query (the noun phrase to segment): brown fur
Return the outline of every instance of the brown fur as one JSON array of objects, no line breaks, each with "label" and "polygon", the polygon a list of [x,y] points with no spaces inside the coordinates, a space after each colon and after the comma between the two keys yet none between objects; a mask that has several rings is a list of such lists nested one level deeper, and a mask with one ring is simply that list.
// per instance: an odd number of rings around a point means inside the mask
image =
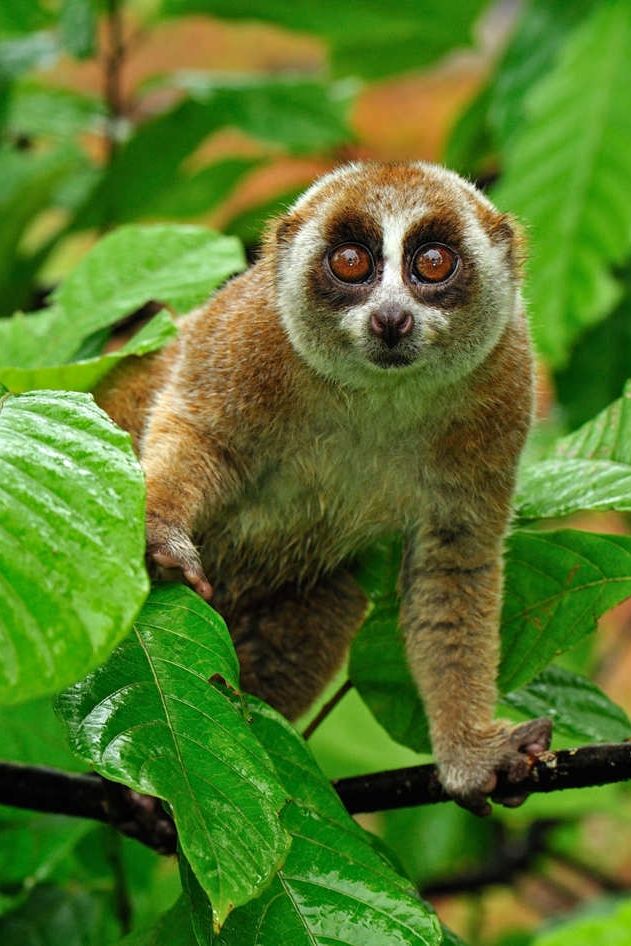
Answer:
[{"label": "brown fur", "polygon": [[[510,315],[498,341],[467,376],[434,387],[417,387],[413,376],[376,373],[372,389],[354,388],[315,371],[297,352],[281,314],[279,280],[285,252],[322,203],[334,202],[330,219],[355,206],[360,216],[367,200],[396,203],[397,188],[426,188],[432,197],[433,227],[459,229],[458,208],[476,201],[467,191],[457,198],[435,186],[436,169],[372,165],[344,184],[326,182],[269,232],[262,260],[182,321],[178,338],[163,353],[113,372],[96,394],[101,405],[133,434],[147,477],[148,550],[158,561],[178,564],[192,585],[205,594],[204,572],[215,585],[214,603],[226,618],[239,651],[245,685],[293,718],[307,707],[340,663],[365,610],[365,599],[346,571],[356,552],[377,537],[401,529],[408,539],[401,580],[403,624],[412,671],[422,690],[443,782],[461,801],[478,808],[498,766],[523,775],[525,739],[494,721],[503,538],[507,527],[516,465],[529,426],[532,406],[531,356],[523,313]],[[453,302],[451,344],[465,344],[478,300],[477,274],[467,284],[473,307]],[[323,352],[342,335],[316,286],[312,286],[314,329],[323,332]],[[500,215],[481,204],[485,228],[498,240]],[[526,734],[532,744],[546,740],[537,727]],[[350,213],[346,239],[359,239]],[[305,273],[318,262],[301,260]]]}]

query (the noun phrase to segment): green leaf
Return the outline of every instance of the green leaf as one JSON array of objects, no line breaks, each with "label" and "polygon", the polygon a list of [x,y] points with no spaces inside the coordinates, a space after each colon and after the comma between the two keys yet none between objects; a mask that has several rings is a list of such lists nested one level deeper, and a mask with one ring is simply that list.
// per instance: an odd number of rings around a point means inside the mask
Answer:
[{"label": "green leaf", "polygon": [[9,287],[15,292],[12,286],[20,242],[27,227],[36,215],[49,206],[53,196],[62,181],[76,170],[84,160],[75,148],[65,146],[50,152],[40,153],[19,152],[4,148],[0,150],[0,213],[3,223],[0,233],[0,286],[2,290],[1,312],[11,311],[13,301],[8,292]]},{"label": "green leaf", "polygon": [[219,926],[233,908],[260,892],[270,881],[285,856],[289,840],[277,817],[286,799],[268,757],[253,735],[239,706],[209,681],[218,676],[234,689],[238,684],[238,662],[223,620],[189,589],[166,585],[154,590],[134,627],[134,632],[102,667],[60,697],[59,706],[75,751],[101,774],[168,801],[177,825],[181,848],[212,903],[215,922]]},{"label": "green leaf", "polygon": [[[604,612],[631,595],[631,538],[567,530],[556,532],[517,531],[508,541],[504,601],[501,626],[502,657],[499,682],[501,694],[515,690],[540,673],[552,659],[572,647],[596,628],[597,621]],[[389,611],[380,605],[370,614],[352,646],[349,673],[360,695],[376,718],[394,739],[417,751],[430,751],[427,721],[422,703],[408,667],[397,617],[395,567],[384,567],[382,573],[391,588]],[[588,720],[578,718],[580,693],[576,692],[575,726],[588,726]],[[612,712],[603,706],[603,718]],[[521,699],[535,699],[532,694]]]},{"label": "green leaf", "polygon": [[228,198],[243,179],[250,171],[261,164],[260,159],[246,158],[229,158],[209,165],[200,170],[188,175],[181,173],[175,177],[170,186],[159,195],[151,206],[147,208],[147,213],[160,218],[171,218],[180,219],[193,217],[211,210]]},{"label": "green leaf", "polygon": [[104,326],[109,325],[151,300],[155,300],[173,308],[177,312],[185,312],[207,299],[213,290],[231,275],[245,267],[242,249],[235,238],[222,236],[203,227],[170,225],[156,226],[135,226],[131,225],[117,230],[103,239],[87,254],[55,293],[55,305],[60,311],[62,338],[56,337],[53,341],[56,362],[62,359],[60,345],[72,355],[81,340]]},{"label": "green leaf", "polygon": [[531,252],[528,288],[534,335],[539,350],[555,367],[565,363],[570,346],[585,328],[603,318],[620,299],[621,289],[610,268],[626,259],[631,243],[631,153],[627,145],[631,134],[631,112],[620,89],[625,87],[631,53],[631,8],[625,0],[613,0],[598,5],[565,45],[556,68],[539,81],[525,103],[527,119],[508,147],[503,179],[494,196],[499,205],[523,218],[529,229]]},{"label": "green leaf", "polygon": [[364,701],[375,717],[395,740],[419,752],[431,752],[427,719],[417,688],[408,667],[402,634],[398,624],[399,600],[397,588],[401,557],[401,538],[392,538],[373,545],[363,556],[356,577],[372,603],[372,608],[351,647],[349,667],[349,676]]},{"label": "green leaf", "polygon": [[190,93],[191,97],[180,102],[172,109],[142,124],[118,151],[109,169],[77,214],[73,226],[78,229],[134,220],[154,213],[182,163],[211,134],[223,127],[235,127],[256,138],[298,153],[309,153],[338,146],[350,138],[346,116],[355,87],[346,83],[333,85],[314,80],[241,76],[226,76],[191,72],[171,74],[157,85]]},{"label": "green leaf", "polygon": [[23,906],[0,919],[0,940],[4,946],[86,946],[90,944],[105,944],[111,941],[115,919],[109,917],[109,906],[103,898],[83,891],[66,891],[55,887],[42,886],[36,888]]},{"label": "green leaf", "polygon": [[260,20],[279,24],[287,28],[320,36],[329,43],[333,68],[338,75],[352,74],[376,78],[424,67],[455,47],[471,44],[473,24],[485,5],[483,0],[463,0],[440,7],[427,0],[399,0],[396,6],[386,6],[378,0],[363,0],[360,7],[353,4],[341,5],[334,0],[322,0],[317,5],[305,3],[291,5],[279,0],[239,0],[162,0],[162,13],[175,17],[187,13],[201,13],[231,19]]},{"label": "green leaf", "polygon": [[62,0],[59,25],[62,44],[66,51],[77,58],[83,59],[91,56],[95,53],[96,39],[97,13],[95,0]]},{"label": "green leaf", "polygon": [[516,502],[520,515],[526,519],[557,517],[583,510],[599,511],[613,509],[622,511],[631,509],[631,381],[621,397],[576,431],[558,441],[550,456],[525,468],[519,479]]},{"label": "green leaf", "polygon": [[590,680],[557,666],[549,666],[524,688],[507,694],[503,698],[504,703],[530,717],[546,716],[552,720],[555,732],[564,734],[582,741],[621,742],[631,737],[631,722],[623,709],[615,704]]},{"label": "green leaf", "polygon": [[[82,391],[89,391],[119,362],[132,355],[138,357],[161,348],[177,334],[176,326],[166,312],[160,312],[120,349],[95,357],[67,364],[47,366],[38,368],[0,367],[0,378],[14,394],[34,389],[52,389]],[[32,318],[20,317],[27,330]]]},{"label": "green leaf", "polygon": [[443,161],[450,168],[467,177],[478,178],[485,174],[485,168],[494,149],[488,114],[491,97],[491,87],[487,85],[476,95],[459,115],[451,130],[444,150]]},{"label": "green leaf", "polygon": [[246,75],[227,75],[188,71],[168,75],[168,84],[184,90],[203,106],[213,121],[213,129],[223,126],[233,126],[262,141],[281,145],[292,152],[305,153],[332,148],[349,140],[350,131],[346,123],[347,113],[358,87],[354,82],[325,83],[317,80],[292,77],[265,77]]},{"label": "green leaf", "polygon": [[[564,369],[556,373],[554,381],[557,398],[561,405],[563,418],[571,430],[592,418],[595,412],[603,409],[615,399],[623,388],[630,372],[629,355],[631,348],[631,282],[628,273],[625,278],[627,287],[626,294],[621,303],[607,319],[588,330],[581,336],[571,353],[569,362]],[[594,365],[607,365],[606,371],[594,371]],[[589,376],[589,384],[584,383]]]},{"label": "green leaf", "polygon": [[253,730],[268,750],[285,788],[294,801],[283,811],[282,820],[294,839],[286,862],[261,896],[232,914],[218,939],[218,946],[261,946],[268,943],[290,943],[294,946],[326,946],[334,942],[340,946],[437,946],[441,941],[440,926],[430,909],[419,900],[410,882],[401,876],[377,853],[364,832],[352,820],[316,765],[305,743],[285,720],[264,704],[252,703]]},{"label": "green leaf", "polygon": [[494,129],[498,142],[504,147],[514,134],[528,118],[527,106],[529,93],[542,76],[546,76],[556,65],[559,55],[572,32],[595,6],[595,0],[575,0],[571,3],[561,0],[530,0],[524,7],[506,50],[501,58],[488,89],[489,99],[489,120]]},{"label": "green leaf", "polygon": [[362,698],[373,714],[395,740],[419,752],[431,752],[427,718],[406,660],[403,637],[398,624],[399,602],[397,587],[401,556],[401,542],[397,538],[376,544],[364,555],[357,578],[372,602],[372,608],[351,648],[349,667],[349,676]]},{"label": "green leaf", "polygon": [[251,247],[260,242],[265,228],[271,218],[286,212],[296,199],[304,192],[304,188],[295,188],[277,195],[232,217],[224,226],[225,232],[237,237],[246,246]]},{"label": "green leaf", "polygon": [[631,594],[631,537],[565,530],[556,532],[540,532],[518,531],[510,538],[506,572],[506,588],[502,618],[502,657],[500,671],[500,688],[502,692],[511,691],[532,679],[555,657],[595,630],[599,616]]},{"label": "green leaf", "polygon": [[45,69],[55,64],[59,54],[59,50],[56,38],[51,32],[35,32],[22,36],[0,40],[0,83],[16,78],[22,73],[34,69]]},{"label": "green leaf", "polygon": [[144,564],[144,481],[128,436],[115,426],[87,395],[40,392],[14,397],[6,394],[0,404],[0,636],[3,640],[0,661],[0,703],[17,703],[58,691],[100,663],[124,636],[147,593],[148,584]]},{"label": "green leaf", "polygon": [[616,901],[610,901],[609,905],[603,905],[603,910],[587,916],[579,916],[560,923],[552,928],[537,935],[532,942],[532,946],[628,946],[631,936],[631,903],[628,899],[618,905]]},{"label": "green leaf", "polygon": [[0,4],[0,33],[10,34],[17,34],[30,33],[50,25],[53,20],[53,16],[42,0],[12,0],[12,3]]}]

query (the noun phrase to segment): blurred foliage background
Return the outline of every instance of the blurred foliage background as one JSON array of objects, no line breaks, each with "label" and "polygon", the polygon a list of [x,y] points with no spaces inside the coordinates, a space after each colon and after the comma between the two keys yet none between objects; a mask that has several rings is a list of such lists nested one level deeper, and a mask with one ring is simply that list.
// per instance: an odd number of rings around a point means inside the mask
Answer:
[{"label": "blurred foliage background", "polygon": [[[440,160],[478,182],[501,207],[516,214],[525,226],[529,245],[527,296],[539,359],[539,426],[530,452],[557,434],[571,431],[619,396],[631,371],[631,7],[627,0],[528,0],[512,2],[401,0],[395,5],[372,0],[136,0],[6,0],[0,7],[0,317],[47,307],[51,293],[104,232],[123,224],[173,221],[206,225],[242,239],[249,257],[255,257],[263,223],[324,170],[351,158]],[[474,946],[580,945],[631,941],[630,909],[617,903],[631,885],[631,795],[625,786],[532,798],[524,809],[480,821],[451,805],[364,818],[365,824],[382,835],[445,921]],[[131,876],[135,917],[151,919],[178,890],[169,865],[129,842],[82,824],[36,835],[40,851],[22,851],[21,878],[54,879],[83,887],[72,907],[87,924],[85,943],[106,942],[105,923],[85,890],[108,888],[122,910],[117,884],[124,872]],[[312,743],[327,774],[337,776],[404,765],[418,758],[386,737],[353,692],[319,730]],[[591,675],[611,698],[631,711],[631,608],[625,603],[602,619],[600,630],[566,658],[566,667]],[[118,347],[147,312],[142,310],[114,333],[109,324],[68,343],[75,359]],[[54,888],[43,888],[29,908],[54,926],[62,908]],[[623,515],[574,516],[572,527],[628,532]],[[50,729],[46,750],[49,763],[72,765]],[[31,726],[25,718],[22,740],[10,757],[30,759]],[[0,326],[0,364],[13,364],[6,352],[15,339]]]}]

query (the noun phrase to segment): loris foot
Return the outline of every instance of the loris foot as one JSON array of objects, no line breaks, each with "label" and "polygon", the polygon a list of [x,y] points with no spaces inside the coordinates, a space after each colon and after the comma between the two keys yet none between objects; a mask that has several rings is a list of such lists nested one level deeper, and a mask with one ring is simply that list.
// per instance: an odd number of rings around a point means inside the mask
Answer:
[{"label": "loris foot", "polygon": [[163,570],[179,570],[188,584],[203,598],[208,602],[212,598],[213,589],[204,572],[198,552],[190,538],[183,529],[151,516],[147,516],[147,557]]},{"label": "loris foot", "polygon": [[440,779],[447,792],[462,806],[479,815],[487,815],[492,811],[487,796],[492,796],[497,787],[499,775],[504,775],[507,781],[515,785],[516,790],[508,795],[495,796],[495,800],[509,807],[515,807],[525,800],[527,793],[519,792],[518,783],[528,776],[536,759],[550,747],[552,724],[547,718],[539,718],[513,727],[500,722],[487,732],[472,732],[469,739],[463,741],[461,746],[453,746],[450,750],[448,759],[443,758],[439,765]]}]

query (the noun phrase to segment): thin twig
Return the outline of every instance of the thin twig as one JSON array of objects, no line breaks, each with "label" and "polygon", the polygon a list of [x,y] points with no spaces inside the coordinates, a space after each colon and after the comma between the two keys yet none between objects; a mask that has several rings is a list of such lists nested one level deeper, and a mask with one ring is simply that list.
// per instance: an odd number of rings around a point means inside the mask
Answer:
[{"label": "thin twig", "polygon": [[508,836],[503,824],[498,826],[499,834],[495,848],[479,868],[449,877],[434,880],[422,886],[421,892],[424,897],[433,897],[476,892],[489,886],[511,884],[516,875],[527,872],[545,851],[549,834],[559,823],[554,820],[537,820],[531,824],[523,837],[515,838]]},{"label": "thin twig", "polygon": [[133,924],[133,911],[122,854],[122,836],[109,825],[107,831],[108,831],[106,851],[112,874],[114,887],[113,892],[115,914],[119,924],[121,936],[125,936],[131,931]]},{"label": "thin twig", "polygon": [[104,73],[104,97],[107,109],[106,140],[106,160],[108,167],[113,162],[118,147],[118,139],[119,123],[124,111],[122,88],[122,71],[126,54],[121,7],[121,0],[106,0],[106,41],[103,59]]},{"label": "thin twig", "polygon": [[336,691],[331,698],[323,706],[311,722],[305,729],[302,734],[304,739],[308,740],[348,692],[352,689],[353,685],[348,678]]}]

